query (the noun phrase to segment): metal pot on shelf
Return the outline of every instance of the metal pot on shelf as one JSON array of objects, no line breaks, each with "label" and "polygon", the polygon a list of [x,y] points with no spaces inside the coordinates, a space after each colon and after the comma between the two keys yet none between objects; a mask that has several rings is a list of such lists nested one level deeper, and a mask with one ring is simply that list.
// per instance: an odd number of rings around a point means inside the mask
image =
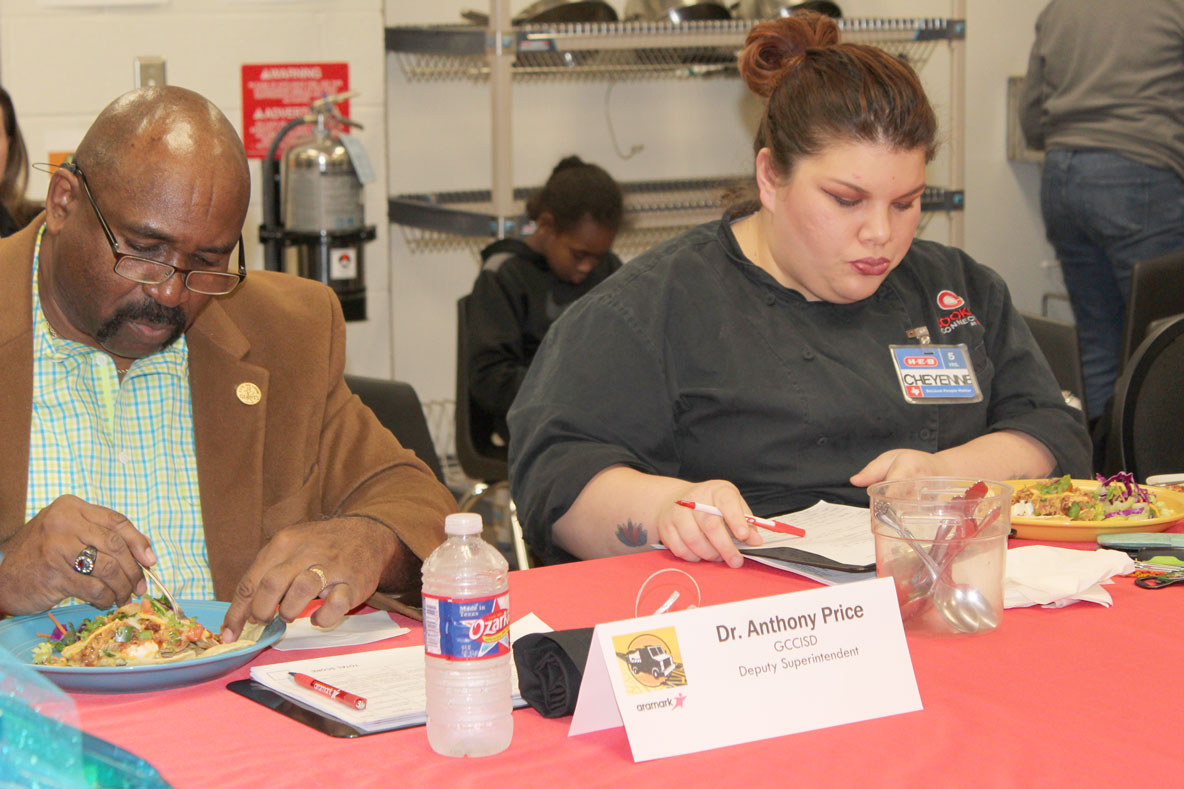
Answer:
[{"label": "metal pot on shelf", "polygon": [[805,0],[798,2],[788,2],[788,0],[741,0],[731,8],[737,18],[748,19],[765,19],[789,16],[795,12],[805,10],[815,11],[834,18],[842,18],[842,11],[838,4],[829,0]]},{"label": "metal pot on shelf", "polygon": [[[536,0],[513,17],[511,21],[513,25],[595,22],[615,22],[619,20],[616,10],[605,0]],[[466,20],[479,25],[488,25],[489,18],[487,13],[476,11],[463,11],[462,15]]]},{"label": "metal pot on shelf", "polygon": [[[627,22],[668,22],[676,25],[699,21],[730,20],[732,16],[724,0],[627,0],[623,19]],[[695,47],[682,50],[675,58],[678,64],[720,67],[735,62],[735,53],[731,49],[715,47]],[[667,57],[664,53],[641,50],[637,54],[644,60]]]},{"label": "metal pot on shelf", "polygon": [[668,21],[678,23],[694,21],[730,19],[731,13],[723,0],[628,0],[625,7],[624,21]]}]

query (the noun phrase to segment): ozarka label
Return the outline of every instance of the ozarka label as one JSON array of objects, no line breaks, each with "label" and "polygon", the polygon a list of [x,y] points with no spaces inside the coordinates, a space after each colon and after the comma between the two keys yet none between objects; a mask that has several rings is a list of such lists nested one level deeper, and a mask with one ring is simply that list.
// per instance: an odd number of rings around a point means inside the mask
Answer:
[{"label": "ozarka label", "polygon": [[510,650],[508,593],[475,599],[456,599],[423,593],[423,616],[426,654],[451,660],[472,660],[490,658],[508,654]]}]

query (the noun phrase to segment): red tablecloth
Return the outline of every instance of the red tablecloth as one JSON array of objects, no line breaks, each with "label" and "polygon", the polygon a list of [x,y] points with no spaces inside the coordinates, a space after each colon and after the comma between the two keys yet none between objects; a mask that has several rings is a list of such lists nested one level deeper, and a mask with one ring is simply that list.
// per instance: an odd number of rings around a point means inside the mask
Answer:
[{"label": "red tablecloth", "polygon": [[[449,759],[430,751],[423,727],[341,740],[317,732],[224,689],[227,681],[248,677],[248,669],[189,688],[130,695],[75,695],[84,729],[145,757],[175,786],[291,786],[627,786],[1092,786],[1184,783],[1184,750],[1174,732],[1179,705],[1176,669],[1184,664],[1184,585],[1147,591],[1120,577],[1112,587],[1113,607],[1081,603],[1061,609],[1008,609],[998,630],[974,636],[935,637],[909,636],[908,643],[924,707],[921,711],[677,757],[634,764],[623,728],[568,738],[569,718],[545,719],[529,708],[514,712],[514,742],[504,754],[478,759]],[[737,571],[715,563],[683,563],[663,551],[512,573],[511,596],[514,619],[532,610],[555,630],[632,617],[637,588],[656,569],[677,566],[696,577],[706,605],[815,587],[810,581],[750,562]],[[353,649],[382,648],[423,643],[417,622],[405,622],[416,629],[404,637]],[[267,650],[255,662],[260,664],[328,654]],[[720,726],[744,726],[745,721],[719,722]]]}]

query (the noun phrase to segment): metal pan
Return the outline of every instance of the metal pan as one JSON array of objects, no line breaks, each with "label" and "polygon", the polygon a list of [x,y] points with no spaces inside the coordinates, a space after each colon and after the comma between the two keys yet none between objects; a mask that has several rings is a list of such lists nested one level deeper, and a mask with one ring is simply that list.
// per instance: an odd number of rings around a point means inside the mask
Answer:
[{"label": "metal pan", "polygon": [[[619,20],[616,10],[604,0],[537,0],[512,18],[512,25],[590,22],[614,22]],[[488,25],[489,19],[488,14],[477,11],[463,11],[462,16],[468,21],[483,26]]]},{"label": "metal pan", "polygon": [[667,21],[678,23],[693,21],[731,19],[731,14],[723,0],[628,0],[625,7],[624,20],[629,21]]},{"label": "metal pan", "polygon": [[737,18],[748,19],[766,19],[782,16],[788,16],[797,11],[808,10],[815,11],[834,18],[842,18],[842,11],[838,4],[829,0],[806,0],[802,2],[790,2],[786,0],[742,0],[732,8]]}]

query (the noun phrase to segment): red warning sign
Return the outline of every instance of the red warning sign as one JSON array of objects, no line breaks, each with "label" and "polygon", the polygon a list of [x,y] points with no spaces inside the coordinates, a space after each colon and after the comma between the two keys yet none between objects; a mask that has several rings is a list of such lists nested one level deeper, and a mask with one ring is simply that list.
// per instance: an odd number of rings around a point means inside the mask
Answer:
[{"label": "red warning sign", "polygon": [[[275,136],[285,123],[308,112],[308,106],[312,101],[325,95],[343,92],[349,90],[348,63],[327,63],[245,64],[241,67],[243,106],[243,141],[249,158],[264,158]],[[349,101],[338,104],[338,112],[349,118]],[[299,140],[299,135],[295,132],[284,139],[284,148]]]}]

